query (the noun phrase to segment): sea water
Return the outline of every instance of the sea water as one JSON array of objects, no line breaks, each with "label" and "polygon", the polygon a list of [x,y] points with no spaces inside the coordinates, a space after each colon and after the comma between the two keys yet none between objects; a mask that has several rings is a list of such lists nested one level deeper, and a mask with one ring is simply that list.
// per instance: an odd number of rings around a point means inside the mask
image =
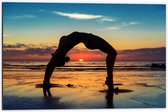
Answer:
[{"label": "sea water", "polygon": [[[99,61],[91,62],[93,61],[84,62],[72,61],[67,63],[66,63],[64,67],[57,67],[57,70],[60,71],[65,71],[63,70],[70,71],[102,71],[106,70],[106,63],[103,61]],[[154,68],[153,69],[152,64],[164,64],[165,66],[165,61],[117,61],[114,66],[114,70],[147,70],[160,70],[162,71],[166,69],[164,68],[159,67]],[[43,70],[45,69],[48,62],[49,61],[4,61],[3,64],[3,70],[5,71],[9,71],[16,70],[14,71],[23,70],[39,70]]]}]

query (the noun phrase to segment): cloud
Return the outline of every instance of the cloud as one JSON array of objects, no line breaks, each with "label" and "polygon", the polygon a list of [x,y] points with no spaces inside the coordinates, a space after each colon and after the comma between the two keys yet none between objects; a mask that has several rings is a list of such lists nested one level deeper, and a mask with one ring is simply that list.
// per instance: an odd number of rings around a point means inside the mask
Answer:
[{"label": "cloud", "polygon": [[108,27],[105,29],[112,30],[119,30],[120,28],[121,27],[113,26],[112,27]]},{"label": "cloud", "polygon": [[13,45],[9,44],[3,44],[3,53],[4,57],[2,58],[5,60],[46,60],[50,58],[51,56],[51,52],[52,54],[55,50],[55,46],[48,46],[42,45],[44,46],[38,45],[31,45],[27,44],[29,45],[26,44],[18,43]]},{"label": "cloud", "polygon": [[121,60],[136,60],[151,61],[165,61],[166,57],[166,48],[164,47],[161,47],[157,48],[144,48],[131,50],[127,50],[119,51],[118,54],[118,59]]},{"label": "cloud", "polygon": [[[39,45],[41,46],[22,44],[23,43],[19,43],[14,45],[8,44],[4,44],[3,47],[3,59],[6,60],[29,60],[49,60],[51,57],[51,53],[55,52],[56,48],[56,46],[51,46]],[[165,61],[166,57],[166,48],[164,47],[161,47],[157,48],[144,48],[138,49],[124,50],[118,51],[117,60],[130,60],[149,61]],[[75,47],[69,51],[67,55],[73,60],[79,60],[77,59],[82,58],[85,60],[91,60],[89,61],[98,60],[105,60],[106,56],[106,54],[98,50],[90,50],[86,48],[77,48]]]},{"label": "cloud", "polygon": [[88,14],[74,13],[67,13],[54,11],[53,13],[58,14],[58,15],[67,17],[73,19],[85,20],[90,19],[96,19],[104,17],[101,15],[94,15]]},{"label": "cloud", "polygon": [[98,19],[96,20],[100,23],[106,22],[104,21],[111,22],[115,21],[115,19],[101,15],[86,14],[78,13],[67,13],[54,11],[53,13],[58,15],[67,17],[72,19],[81,20],[87,20]]},{"label": "cloud", "polygon": [[141,22],[133,21],[134,22],[129,22],[125,23],[127,22],[122,22],[122,24],[115,26],[106,27],[106,29],[111,30],[117,30],[121,29],[125,27],[137,25],[141,24]]},{"label": "cloud", "polygon": [[102,23],[107,22],[111,22],[116,21],[116,20],[109,17],[104,17],[99,19],[98,18],[98,22]]},{"label": "cloud", "polygon": [[53,52],[52,47],[47,47],[49,48],[29,48],[24,51],[24,53],[28,54],[31,55],[29,54],[36,55],[44,55],[51,54]]},{"label": "cloud", "polygon": [[11,35],[7,33],[3,33],[3,38],[10,37],[11,37]]},{"label": "cloud", "polygon": [[8,18],[13,19],[17,19],[15,20],[20,19],[33,19],[37,17],[34,15],[19,15],[17,16],[11,16]]},{"label": "cloud", "polygon": [[13,45],[9,44],[3,44],[3,48],[7,49],[12,48],[28,48],[29,46],[25,44],[19,43]]},{"label": "cloud", "polygon": [[131,26],[141,24],[141,22],[134,21],[132,22],[127,22],[129,23],[124,22],[122,23],[122,27]]},{"label": "cloud", "polygon": [[142,24],[139,22],[131,22],[128,24],[133,25]]}]

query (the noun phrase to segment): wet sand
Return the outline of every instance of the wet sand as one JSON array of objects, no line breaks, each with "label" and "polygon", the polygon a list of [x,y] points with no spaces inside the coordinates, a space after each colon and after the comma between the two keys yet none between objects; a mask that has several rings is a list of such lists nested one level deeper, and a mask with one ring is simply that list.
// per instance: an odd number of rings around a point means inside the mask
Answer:
[{"label": "wet sand", "polygon": [[106,92],[107,87],[104,83],[106,75],[106,72],[95,72],[90,71],[86,72],[81,71],[75,72],[59,72],[55,71],[52,77],[51,83],[62,85],[57,87],[53,87],[47,90],[37,86],[37,84],[42,84],[44,71],[34,71],[30,70],[30,71],[22,71],[15,72],[11,71],[3,71],[3,109],[7,110],[10,109],[87,109],[110,108],[164,108],[166,104],[165,72],[166,71],[114,71],[114,79],[115,83],[121,84],[123,85],[117,85],[114,87],[119,87],[119,89],[126,89],[131,90],[124,92],[120,93],[116,93]]}]

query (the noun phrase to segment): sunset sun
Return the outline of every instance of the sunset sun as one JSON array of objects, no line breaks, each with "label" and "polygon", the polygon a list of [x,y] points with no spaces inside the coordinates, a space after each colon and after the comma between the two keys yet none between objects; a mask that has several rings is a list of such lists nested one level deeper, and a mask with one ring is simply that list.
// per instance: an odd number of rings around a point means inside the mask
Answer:
[{"label": "sunset sun", "polygon": [[79,62],[83,62],[84,60],[83,59],[79,59]]}]

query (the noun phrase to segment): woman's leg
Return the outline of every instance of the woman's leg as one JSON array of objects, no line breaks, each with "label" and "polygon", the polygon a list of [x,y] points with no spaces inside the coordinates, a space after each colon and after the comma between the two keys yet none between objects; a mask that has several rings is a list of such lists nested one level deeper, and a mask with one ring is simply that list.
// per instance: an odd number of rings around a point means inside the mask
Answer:
[{"label": "woman's leg", "polygon": [[108,86],[109,88],[113,89],[113,72],[114,64],[116,59],[117,53],[115,49],[107,42],[103,39],[99,37],[92,35],[93,36],[89,38],[89,42],[88,42],[85,44],[87,48],[92,49],[98,49],[103,52],[107,54],[106,60],[107,74],[107,78],[105,82]]},{"label": "woman's leg", "polygon": [[118,53],[114,50],[110,51],[113,53],[109,53],[106,58],[107,73],[107,77],[105,82],[107,86],[111,89],[113,89],[113,83],[114,85],[113,78],[113,70],[115,61],[117,54]]}]

